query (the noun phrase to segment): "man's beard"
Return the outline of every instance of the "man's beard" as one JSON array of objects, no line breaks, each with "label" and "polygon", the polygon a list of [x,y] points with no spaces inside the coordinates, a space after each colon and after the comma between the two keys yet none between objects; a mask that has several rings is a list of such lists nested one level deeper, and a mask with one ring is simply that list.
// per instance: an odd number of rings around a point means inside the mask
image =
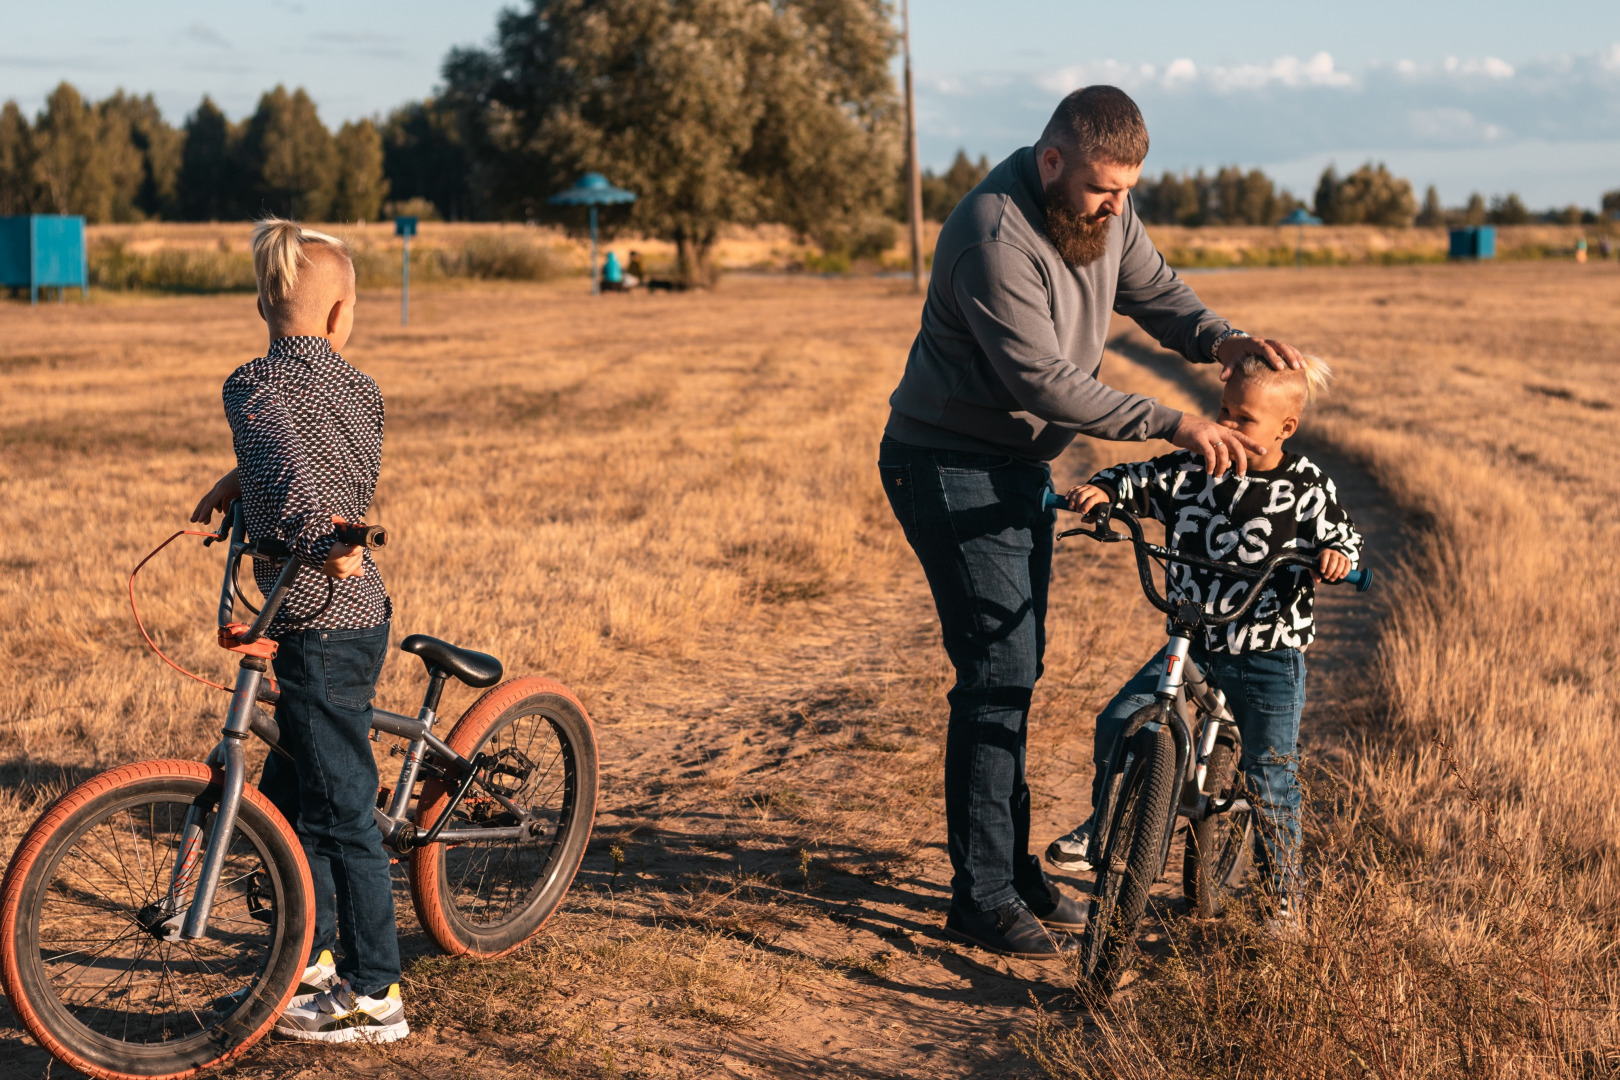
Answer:
[{"label": "man's beard", "polygon": [[1082,268],[1096,261],[1106,253],[1112,215],[1103,215],[1098,218],[1087,218],[1070,199],[1066,173],[1045,187],[1045,233],[1066,263]]}]

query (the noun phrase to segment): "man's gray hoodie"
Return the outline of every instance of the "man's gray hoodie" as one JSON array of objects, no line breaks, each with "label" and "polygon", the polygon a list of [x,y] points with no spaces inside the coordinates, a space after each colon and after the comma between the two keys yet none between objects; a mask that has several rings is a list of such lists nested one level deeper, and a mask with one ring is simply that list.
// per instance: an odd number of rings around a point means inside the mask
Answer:
[{"label": "man's gray hoodie", "polygon": [[1229,324],[1206,308],[1153,247],[1130,200],[1110,228],[1106,254],[1085,268],[1067,265],[1044,233],[1044,200],[1033,147],[1025,147],[1002,162],[951,211],[938,240],[920,326],[901,382],[891,397],[886,436],[924,448],[1009,454],[1032,462],[1055,459],[1078,433],[1129,442],[1171,436],[1182,414],[1144,396],[1117,391],[1096,380],[1113,311],[1131,317],[1164,346],[1196,363],[1211,362],[1213,341]]}]

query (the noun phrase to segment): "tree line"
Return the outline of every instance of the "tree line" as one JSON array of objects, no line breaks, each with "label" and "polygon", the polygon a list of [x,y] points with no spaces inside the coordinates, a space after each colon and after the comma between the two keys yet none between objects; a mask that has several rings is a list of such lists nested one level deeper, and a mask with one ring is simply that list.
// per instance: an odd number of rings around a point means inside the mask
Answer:
[{"label": "tree line", "polygon": [[90,222],[132,222],[156,218],[175,220],[234,220],[270,211],[315,220],[370,220],[379,216],[388,191],[381,134],[371,119],[345,123],[334,133],[325,128],[308,93],[279,86],[261,96],[254,114],[235,124],[206,96],[178,130],[166,122],[151,96],[136,97],[120,91],[98,103],[86,100],[66,81],[53,90],[32,124],[11,100],[0,106],[0,214],[81,213]]}]

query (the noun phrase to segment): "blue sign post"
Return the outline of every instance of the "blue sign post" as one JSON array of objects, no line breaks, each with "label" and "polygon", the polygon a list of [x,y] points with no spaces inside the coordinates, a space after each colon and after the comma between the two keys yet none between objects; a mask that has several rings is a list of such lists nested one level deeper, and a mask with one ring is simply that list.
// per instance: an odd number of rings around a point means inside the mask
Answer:
[{"label": "blue sign post", "polygon": [[408,325],[409,267],[410,240],[417,232],[418,217],[412,216],[398,216],[394,219],[396,235],[402,238],[403,251],[402,262],[402,295],[401,326]]},{"label": "blue sign post", "polygon": [[60,302],[65,287],[78,287],[84,296],[87,292],[88,265],[85,235],[85,219],[80,216],[46,215],[0,217],[0,286],[29,287],[31,303],[37,303],[40,289],[56,286]]},{"label": "blue sign post", "polygon": [[591,265],[592,295],[600,295],[600,281],[598,271],[598,223],[597,206],[609,204],[624,204],[634,202],[638,196],[630,191],[613,187],[602,174],[591,172],[583,175],[574,186],[551,197],[548,201],[554,205],[585,205],[589,207],[589,214],[591,241]]}]

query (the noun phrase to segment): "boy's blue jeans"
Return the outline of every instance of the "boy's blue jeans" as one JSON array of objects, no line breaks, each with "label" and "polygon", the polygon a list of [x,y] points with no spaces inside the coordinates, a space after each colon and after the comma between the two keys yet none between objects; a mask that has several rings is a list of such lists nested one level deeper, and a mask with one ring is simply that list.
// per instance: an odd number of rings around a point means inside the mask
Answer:
[{"label": "boy's blue jeans", "polygon": [[1049,468],[999,455],[923,449],[885,438],[880,449],[880,476],[893,510],[928,579],[940,620],[944,645],[957,675],[948,696],[950,711],[945,750],[945,806],[954,906],[965,912],[988,911],[1020,898],[1045,900],[1047,887],[1038,860],[1029,854],[1030,796],[1025,777],[1025,741],[1032,690],[1043,666],[1044,620],[1051,569],[1055,513],[1041,508],[1041,494],[1050,481]]},{"label": "boy's blue jeans", "polygon": [[378,773],[369,738],[373,695],[388,646],[389,625],[365,629],[303,631],[280,636],[273,665],[281,696],[275,712],[283,747],[293,760],[270,754],[258,786],[294,827],[302,843],[315,886],[316,924],[311,960],[326,948],[338,955],[338,971],[357,993],[377,997],[401,978],[389,861],[372,814],[378,791]]},{"label": "boy's blue jeans", "polygon": [[[1297,749],[1300,719],[1305,700],[1305,666],[1302,652],[1289,648],[1240,654],[1208,653],[1195,641],[1188,654],[1225,694],[1242,739],[1243,754],[1240,766],[1261,816],[1258,824],[1257,867],[1272,893],[1287,896],[1298,873],[1300,791],[1297,782]],[[1094,748],[1095,775],[1092,804],[1099,798],[1102,775],[1115,737],[1135,712],[1153,701],[1165,660],[1163,648],[1122,687],[1097,718]]]}]

